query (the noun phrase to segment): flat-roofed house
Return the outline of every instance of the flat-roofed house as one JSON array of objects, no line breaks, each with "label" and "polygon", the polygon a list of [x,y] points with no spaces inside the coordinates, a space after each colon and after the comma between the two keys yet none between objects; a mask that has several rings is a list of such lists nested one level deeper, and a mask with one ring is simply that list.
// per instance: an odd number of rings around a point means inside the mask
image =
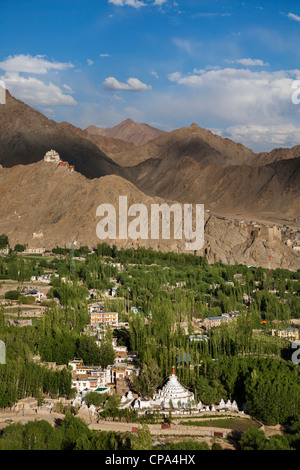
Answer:
[{"label": "flat-roofed house", "polygon": [[95,325],[100,324],[105,325],[109,325],[112,327],[116,327],[118,324],[118,313],[116,312],[105,312],[94,307],[90,308],[89,306],[90,320],[90,325]]},{"label": "flat-roofed house", "polygon": [[300,339],[300,334],[298,329],[296,328],[289,328],[285,329],[281,329],[277,330],[273,329],[272,332],[272,336],[277,336],[277,337],[291,341],[295,341]]}]

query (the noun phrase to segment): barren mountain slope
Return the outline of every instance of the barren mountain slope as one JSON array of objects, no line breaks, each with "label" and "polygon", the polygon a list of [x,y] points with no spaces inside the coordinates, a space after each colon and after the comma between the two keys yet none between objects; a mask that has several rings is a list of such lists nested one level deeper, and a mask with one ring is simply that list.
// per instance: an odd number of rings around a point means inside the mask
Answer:
[{"label": "barren mountain slope", "polygon": [[[117,204],[119,195],[129,196],[129,203],[150,203],[161,198],[171,201],[202,203],[211,211],[207,218],[205,241],[205,249],[209,261],[237,262],[255,265],[268,265],[268,256],[272,254],[274,265],[293,268],[297,265],[299,258],[296,253],[278,240],[271,241],[250,234],[254,231],[217,218],[211,213],[241,218],[252,217],[252,220],[280,220],[299,216],[299,161],[297,149],[290,149],[289,155],[294,158],[285,159],[285,152],[274,151],[270,164],[261,166],[261,160],[267,156],[261,154],[257,163],[257,156],[241,145],[215,135],[195,125],[168,133],[140,147],[136,147],[131,143],[100,136],[87,136],[87,132],[66,123],[57,124],[13,97],[7,91],[7,105],[0,107],[0,161],[4,167],[0,172],[0,232],[10,235],[13,243],[27,243],[34,246],[38,243],[49,248],[57,244],[64,245],[76,238],[79,243],[92,246],[97,243],[96,230],[96,209],[99,204],[106,202]],[[43,161],[43,155],[52,148],[59,152],[62,158],[75,166],[77,171],[73,173]],[[166,241],[139,240],[141,244],[157,249],[183,251],[183,243],[176,240]],[[142,162],[134,166],[119,166],[103,153],[103,148],[109,150],[111,157],[123,164]],[[118,241],[119,246],[133,244],[129,241]]]},{"label": "barren mountain slope", "polygon": [[[200,127],[196,124],[192,124],[190,127],[186,127],[169,132],[165,132],[142,145],[129,147],[120,145],[117,152],[113,150],[110,154],[113,159],[122,166],[134,166],[148,159],[159,159],[171,161],[171,160],[183,157],[190,157],[199,162],[205,165],[214,165],[229,166],[234,165],[263,166],[283,160],[287,160],[300,157],[300,145],[292,148],[277,148],[269,152],[255,153],[241,144],[215,134],[209,130]],[[104,135],[110,135],[110,129],[101,129],[94,126],[90,126],[84,132],[86,136],[99,146],[100,149],[109,152],[109,146],[107,141],[93,140],[91,136],[95,137],[100,132]],[[125,124],[134,121],[128,120],[115,127],[122,129]]]},{"label": "barren mountain slope", "polygon": [[119,165],[126,165],[127,161],[127,154],[130,153],[136,149],[136,147],[133,143],[127,142],[123,140],[109,137],[105,137],[101,135],[88,133],[87,130],[83,130],[70,124],[66,122],[61,122],[60,126],[66,129],[68,129],[85,139],[89,140],[99,148],[103,152],[116,163]]},{"label": "barren mountain slope", "polygon": [[145,144],[145,143],[154,139],[163,134],[164,134],[164,131],[152,127],[147,124],[142,123],[142,124],[134,122],[132,119],[127,119],[112,128],[100,128],[92,125],[85,129],[90,134],[97,135],[101,135],[107,137],[114,138],[126,141],[134,144],[137,146]]},{"label": "barren mountain slope", "polygon": [[9,167],[19,164],[28,164],[41,160],[48,150],[53,149],[60,153],[62,159],[67,161],[84,174],[90,177],[98,177],[102,175],[113,173],[117,171],[117,165],[109,158],[94,144],[88,140],[78,135],[70,129],[66,129],[20,101],[12,97],[8,91],[6,93],[6,104],[0,107],[0,163],[2,166]]},{"label": "barren mountain slope", "polygon": [[148,194],[176,200],[183,202],[204,203],[208,208],[224,215],[239,213],[255,217],[268,215],[272,215],[277,218],[288,217],[292,219],[299,216],[300,198],[300,158],[279,161],[268,165],[257,167],[252,167],[244,165],[237,165],[224,168],[218,165],[206,165],[198,163],[192,158],[183,158],[173,161],[157,159],[150,159],[134,167],[126,169],[128,178],[144,192]]},{"label": "barren mountain slope", "polygon": [[300,145],[298,145],[291,148],[277,148],[268,153],[266,152],[262,152],[264,153],[257,154],[257,165],[262,166],[270,163],[274,163],[282,160],[286,160],[300,157]]},{"label": "barren mountain slope", "polygon": [[214,134],[210,131],[202,128],[193,123],[190,127],[178,129],[171,132],[165,133],[161,136],[133,150],[124,156],[122,160],[126,166],[134,166],[150,158],[171,161],[183,157],[190,157],[203,164],[213,164],[223,166],[227,166],[239,164],[254,165],[256,164],[255,154],[253,152],[242,145]]},{"label": "barren mountain slope", "polygon": [[[97,207],[103,203],[111,203],[117,210],[119,196],[128,196],[128,207],[134,203],[142,203],[146,205],[150,215],[150,204],[164,202],[159,198],[146,196],[131,183],[116,175],[112,175],[90,180],[79,173],[71,173],[65,168],[56,166],[56,164],[41,161],[27,166],[20,165],[0,169],[0,232],[8,235],[12,246],[18,243],[25,243],[30,246],[51,248],[57,245],[69,247],[72,241],[76,240],[78,244],[93,247],[103,240],[97,239],[96,226],[100,219],[96,214]],[[278,240],[268,241],[262,238],[255,238],[247,228],[238,226],[205,213],[205,245],[198,254],[206,254],[209,262],[221,260],[226,263],[240,263],[267,267],[271,254],[273,267],[280,267],[294,270],[300,267],[300,257],[290,248]],[[175,240],[172,236],[170,240],[112,240],[110,244],[115,244],[119,247],[144,246],[165,251],[185,252],[185,240]]]}]

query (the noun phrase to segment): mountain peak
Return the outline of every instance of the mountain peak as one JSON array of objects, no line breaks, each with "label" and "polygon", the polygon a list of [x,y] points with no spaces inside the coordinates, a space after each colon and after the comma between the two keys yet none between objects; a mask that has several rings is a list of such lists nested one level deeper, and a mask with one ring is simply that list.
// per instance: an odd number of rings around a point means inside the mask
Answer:
[{"label": "mountain peak", "polygon": [[132,143],[138,146],[142,145],[160,136],[166,132],[159,129],[152,127],[147,124],[143,123],[144,124],[137,123],[130,118],[128,118],[117,125],[111,128],[102,128],[94,126],[90,126],[86,128],[87,133],[117,139]]}]

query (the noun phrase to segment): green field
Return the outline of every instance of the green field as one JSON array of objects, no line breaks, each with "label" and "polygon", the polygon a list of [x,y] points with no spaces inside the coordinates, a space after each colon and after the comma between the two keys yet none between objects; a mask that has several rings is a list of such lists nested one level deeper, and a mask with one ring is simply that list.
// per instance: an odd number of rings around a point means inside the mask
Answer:
[{"label": "green field", "polygon": [[187,426],[210,427],[217,427],[221,428],[235,430],[233,431],[243,432],[250,428],[250,427],[254,427],[259,428],[261,425],[256,421],[251,419],[239,418],[231,417],[233,418],[227,417],[229,418],[223,418],[209,419],[201,421],[195,421],[191,420],[187,421],[181,421],[180,424]]}]

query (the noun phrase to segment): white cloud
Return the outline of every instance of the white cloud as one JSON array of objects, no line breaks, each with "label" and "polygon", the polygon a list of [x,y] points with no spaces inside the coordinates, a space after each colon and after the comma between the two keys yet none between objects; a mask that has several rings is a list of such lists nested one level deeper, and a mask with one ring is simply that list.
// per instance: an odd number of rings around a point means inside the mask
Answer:
[{"label": "white cloud", "polygon": [[113,77],[107,77],[103,83],[104,89],[107,91],[143,91],[150,90],[153,88],[149,85],[146,85],[136,78],[129,78],[126,83],[119,82],[118,80]]},{"label": "white cloud", "polygon": [[110,54],[104,53],[99,55],[101,56],[100,57],[104,58],[105,57],[110,57]]},{"label": "white cloud", "polygon": [[159,76],[157,72],[153,71],[150,72],[152,76],[153,76],[157,79],[159,79]]},{"label": "white cloud", "polygon": [[124,101],[124,100],[121,96],[117,95],[113,95],[111,96],[108,97],[114,100],[119,101],[125,102]]},{"label": "white cloud", "polygon": [[69,86],[65,84],[63,84],[63,87],[70,92],[72,92],[72,88]]},{"label": "white cloud", "polygon": [[263,141],[265,147],[271,149],[277,146],[284,147],[299,145],[300,139],[300,127],[292,123],[285,123],[270,125],[262,125],[250,123],[246,125],[240,125],[228,127],[225,131],[221,132],[222,137],[227,137],[237,142],[241,142],[245,145],[252,148],[259,147]]},{"label": "white cloud", "polygon": [[195,48],[195,44],[190,41],[185,39],[175,38],[174,37],[173,41],[176,46],[182,51],[190,55],[193,54],[194,48]]},{"label": "white cloud", "polygon": [[131,6],[135,8],[139,8],[147,5],[143,2],[139,0],[108,0],[108,1],[116,6],[124,6],[126,5]]},{"label": "white cloud", "polygon": [[140,0],[108,0],[108,3],[110,3],[116,6],[125,6],[125,5],[134,7],[135,8],[139,8],[144,6],[148,6],[152,5],[157,6],[161,6],[166,3],[167,3],[168,0],[152,0],[151,3],[145,3],[144,1]]},{"label": "white cloud", "polygon": [[[206,110],[207,115],[219,118],[226,122],[230,121],[238,123],[251,121],[254,117],[254,123],[257,120],[271,119],[275,116],[294,115],[297,111],[291,100],[293,91],[291,87],[294,80],[300,77],[300,70],[267,72],[268,71],[254,71],[247,69],[241,69],[225,68],[225,69],[205,71],[199,74],[183,75],[179,72],[172,73],[168,77],[171,82],[186,86],[188,89],[193,90],[192,97],[194,103]],[[187,99],[192,98],[187,93],[186,95]]]},{"label": "white cloud", "polygon": [[32,106],[45,107],[61,105],[68,106],[73,106],[77,104],[73,97],[65,93],[57,86],[52,83],[47,84],[40,80],[34,77],[29,77],[27,78],[22,76],[18,73],[13,72],[9,72],[0,78],[5,81],[7,88],[13,96],[23,101]]},{"label": "white cloud", "polygon": [[10,56],[4,61],[0,63],[0,69],[1,69],[7,72],[18,72],[38,74],[45,74],[52,70],[62,71],[74,67],[74,65],[70,63],[51,62],[45,59],[45,56],[39,55],[35,56],[20,54],[21,55]]},{"label": "white cloud", "polygon": [[194,18],[200,17],[201,18],[214,18],[219,16],[224,17],[232,16],[232,14],[230,13],[226,13],[208,12],[200,12],[193,15]]},{"label": "white cloud", "polygon": [[89,66],[92,66],[94,63],[94,61],[90,59],[87,59],[87,62]]},{"label": "white cloud", "polygon": [[244,58],[245,59],[227,60],[225,61],[228,63],[233,64],[235,63],[240,64],[244,66],[269,66],[269,64],[268,63],[264,63],[262,60],[258,59]]},{"label": "white cloud", "polygon": [[258,151],[270,150],[275,147],[297,145],[300,141],[299,132],[300,128],[299,121],[300,105],[296,106],[292,102],[292,96],[295,91],[292,87],[294,80],[300,79],[300,70],[284,70],[274,71],[258,69],[247,69],[225,68],[218,70],[203,70],[198,73],[184,74],[176,71],[168,76],[171,86],[169,90],[159,91],[155,89],[151,94],[143,94],[139,99],[139,104],[138,108],[144,111],[146,121],[158,121],[166,123],[175,128],[187,126],[194,122],[205,128],[214,129],[219,129],[219,133]]},{"label": "white cloud", "polygon": [[41,112],[49,118],[54,118],[55,116],[55,111],[51,108],[41,108]]},{"label": "white cloud", "polygon": [[10,56],[0,63],[0,68],[6,73],[1,78],[4,80],[9,91],[17,98],[32,106],[39,108],[44,107],[49,116],[53,114],[52,106],[62,105],[65,106],[73,106],[77,104],[74,98],[67,93],[72,92],[72,88],[66,84],[62,85],[63,90],[49,80],[48,83],[33,76],[28,76],[28,74],[39,75],[45,75],[51,73],[55,75],[60,72],[74,67],[74,64],[47,60],[44,55],[40,55],[32,56],[28,54],[18,54],[20,55]]},{"label": "white cloud", "polygon": [[300,22],[300,16],[297,15],[292,13],[288,13],[288,15],[287,15],[289,18],[298,22]]}]

